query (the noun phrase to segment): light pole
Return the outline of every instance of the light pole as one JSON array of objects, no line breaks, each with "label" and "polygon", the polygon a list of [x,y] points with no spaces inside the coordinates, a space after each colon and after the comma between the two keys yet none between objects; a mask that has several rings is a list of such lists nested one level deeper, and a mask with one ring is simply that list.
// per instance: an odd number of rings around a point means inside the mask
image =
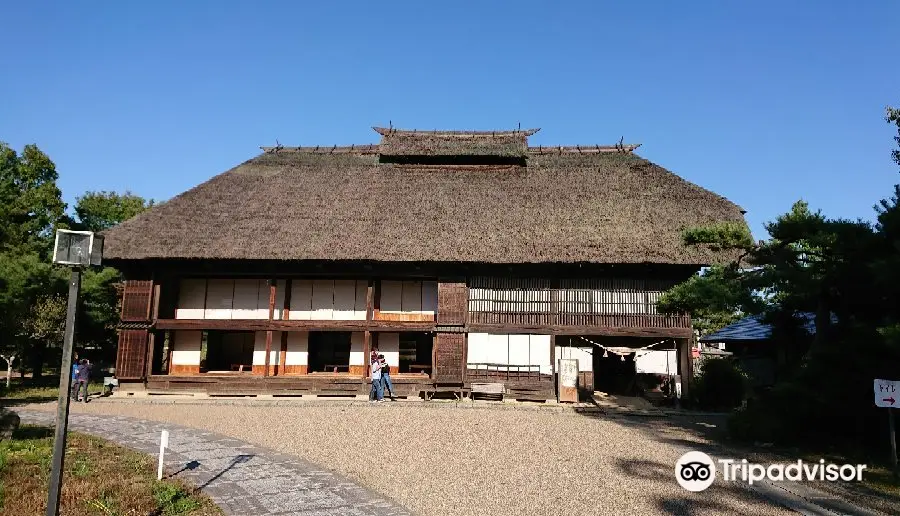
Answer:
[{"label": "light pole", "polygon": [[58,406],[48,499],[46,516],[58,516],[61,492],[71,388],[71,375],[78,300],[82,269],[92,265],[99,266],[102,259],[103,237],[90,232],[65,230],[59,229],[56,235],[53,259],[53,263],[68,266],[71,270],[68,295],[67,314],[63,345]]}]

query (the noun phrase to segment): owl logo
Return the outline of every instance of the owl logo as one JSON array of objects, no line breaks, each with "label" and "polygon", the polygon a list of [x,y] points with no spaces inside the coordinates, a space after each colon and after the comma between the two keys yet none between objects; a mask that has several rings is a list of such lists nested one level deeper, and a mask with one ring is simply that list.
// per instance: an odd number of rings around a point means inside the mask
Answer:
[{"label": "owl logo", "polygon": [[700,492],[705,490],[714,482],[716,473],[715,465],[711,457],[704,453],[695,451],[692,451],[685,454],[676,462],[675,469],[676,480],[684,489],[694,492]]}]

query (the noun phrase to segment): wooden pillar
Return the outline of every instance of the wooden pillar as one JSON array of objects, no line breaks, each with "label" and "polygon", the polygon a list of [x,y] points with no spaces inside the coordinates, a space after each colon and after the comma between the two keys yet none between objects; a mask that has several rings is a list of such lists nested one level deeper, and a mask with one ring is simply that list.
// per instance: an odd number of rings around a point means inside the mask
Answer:
[{"label": "wooden pillar", "polygon": [[364,380],[366,378],[369,376],[369,369],[371,365],[371,360],[370,356],[371,350],[371,346],[372,332],[367,329],[364,333],[364,363],[362,376]]},{"label": "wooden pillar", "polygon": [[[279,357],[279,367],[276,368],[276,375],[283,375],[287,373],[286,366],[286,359],[288,335],[287,331],[281,331],[281,347]],[[281,320],[290,320],[290,310],[292,283],[291,278],[284,281],[284,287],[285,291],[281,315]]]},{"label": "wooden pillar", "polygon": [[[266,334],[265,357],[265,367],[264,376],[268,378],[270,369],[270,357],[272,344],[273,332],[272,330],[267,330]],[[269,307],[268,320],[271,321],[274,319],[274,314],[276,294],[276,289],[277,281],[273,279],[269,283]]]},{"label": "wooden pillar", "polygon": [[152,375],[152,371],[155,347],[155,332],[151,330],[149,334],[148,343],[148,347],[146,369],[146,377],[148,378]]},{"label": "wooden pillar", "polygon": [[681,399],[688,399],[690,390],[690,385],[692,381],[693,372],[691,350],[691,339],[677,339],[677,344],[679,359],[679,373],[681,380]]}]

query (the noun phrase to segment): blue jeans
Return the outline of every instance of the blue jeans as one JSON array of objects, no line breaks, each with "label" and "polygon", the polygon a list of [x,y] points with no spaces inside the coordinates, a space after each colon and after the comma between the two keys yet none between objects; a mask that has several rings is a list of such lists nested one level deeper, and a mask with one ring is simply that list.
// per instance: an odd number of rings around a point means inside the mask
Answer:
[{"label": "blue jeans", "polygon": [[381,382],[382,384],[382,393],[386,389],[392,398],[393,396],[393,386],[389,374],[382,374],[382,378]]},{"label": "blue jeans", "polygon": [[372,384],[372,393],[370,393],[370,399],[373,395],[375,400],[382,400],[384,395],[384,385],[382,379],[373,379]]}]

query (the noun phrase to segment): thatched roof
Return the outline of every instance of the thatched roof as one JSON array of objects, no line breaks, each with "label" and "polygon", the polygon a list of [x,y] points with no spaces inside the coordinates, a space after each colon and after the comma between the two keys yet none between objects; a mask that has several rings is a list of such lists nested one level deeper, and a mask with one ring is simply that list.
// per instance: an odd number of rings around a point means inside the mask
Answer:
[{"label": "thatched roof", "polygon": [[524,157],[528,148],[527,137],[535,133],[537,129],[522,131],[503,131],[499,132],[477,131],[412,131],[375,127],[376,132],[382,135],[379,152],[384,155],[401,156],[453,156],[463,154],[471,156],[513,156]]},{"label": "thatched roof", "polygon": [[[744,222],[741,208],[724,198],[691,183],[633,153],[635,145],[555,147],[527,147],[527,130],[499,133],[418,132],[382,129],[383,144],[346,147],[267,147],[262,154],[106,232],[105,257],[110,260],[183,259],[347,260],[512,263],[650,263],[700,265],[720,262],[722,257],[707,250],[684,247],[680,232],[688,227],[722,221]],[[384,157],[393,153],[409,156],[425,151],[441,159],[415,164],[388,163]],[[524,146],[523,155],[505,163],[513,143]],[[483,164],[471,159],[454,162],[454,156],[492,156]],[[443,158],[451,147],[459,150]]]}]

